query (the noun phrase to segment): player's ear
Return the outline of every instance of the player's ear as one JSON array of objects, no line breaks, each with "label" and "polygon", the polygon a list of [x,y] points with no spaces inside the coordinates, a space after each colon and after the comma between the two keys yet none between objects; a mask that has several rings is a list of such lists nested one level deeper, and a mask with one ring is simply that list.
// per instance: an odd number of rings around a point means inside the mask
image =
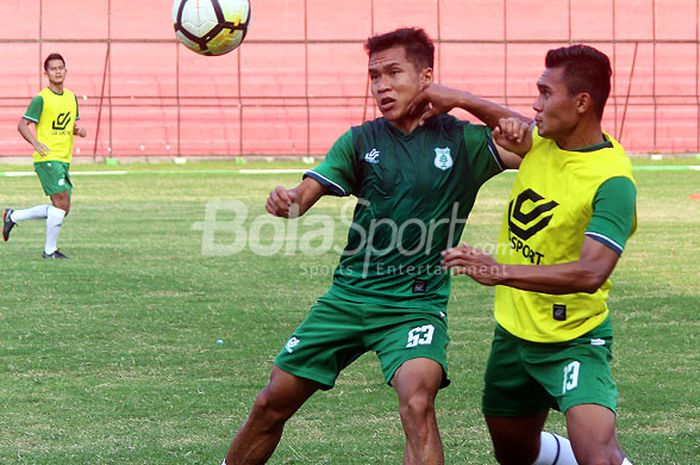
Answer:
[{"label": "player's ear", "polygon": [[592,99],[589,93],[585,92],[576,95],[576,106],[577,112],[581,115],[589,111],[593,111],[593,104]]},{"label": "player's ear", "polygon": [[425,85],[432,84],[433,80],[433,70],[431,67],[427,67],[422,70],[421,75],[421,83]]}]

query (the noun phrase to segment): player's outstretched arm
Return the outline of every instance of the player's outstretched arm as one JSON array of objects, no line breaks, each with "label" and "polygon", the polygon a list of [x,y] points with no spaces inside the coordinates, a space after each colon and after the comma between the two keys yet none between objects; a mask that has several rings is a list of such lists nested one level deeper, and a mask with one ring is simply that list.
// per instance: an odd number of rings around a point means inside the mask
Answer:
[{"label": "player's outstretched arm", "polygon": [[469,92],[433,83],[427,86],[416,98],[409,108],[410,113],[421,114],[419,125],[424,123],[428,119],[439,114],[448,112],[454,108],[460,108],[468,111],[492,129],[498,125],[499,119],[504,118],[516,118],[528,123],[532,120],[497,103],[475,96]]},{"label": "player's outstretched arm", "polygon": [[18,125],[18,131],[27,142],[29,142],[38,153],[43,156],[46,156],[49,151],[48,147],[42,143],[38,141],[34,134],[29,126],[36,123],[24,118],[20,118]]},{"label": "player's outstretched arm", "polygon": [[483,285],[504,285],[528,291],[556,294],[566,294],[580,292],[595,293],[608,278],[614,269],[619,258],[616,252],[596,240],[586,236],[579,260],[567,263],[552,265],[505,265],[497,263],[491,256],[466,244],[443,251],[443,266],[454,271],[455,274],[465,274]]},{"label": "player's outstretched arm", "polygon": [[314,179],[307,177],[295,188],[289,189],[279,186],[270,192],[265,207],[268,212],[274,216],[289,218],[295,218],[303,215],[324,195],[328,193],[328,189]]}]

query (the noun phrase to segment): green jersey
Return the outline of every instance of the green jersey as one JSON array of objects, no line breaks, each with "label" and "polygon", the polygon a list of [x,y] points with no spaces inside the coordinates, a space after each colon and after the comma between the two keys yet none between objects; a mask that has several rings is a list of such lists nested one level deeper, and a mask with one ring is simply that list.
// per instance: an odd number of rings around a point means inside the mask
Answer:
[{"label": "green jersey", "polygon": [[338,196],[354,195],[358,198],[348,236],[347,243],[335,272],[331,292],[352,301],[403,305],[410,299],[413,304],[446,305],[450,290],[450,276],[440,265],[442,250],[457,245],[480,186],[503,169],[488,127],[459,120],[449,115],[439,115],[406,135],[382,118],[354,127],[338,139],[321,164],[303,176],[313,178]]}]

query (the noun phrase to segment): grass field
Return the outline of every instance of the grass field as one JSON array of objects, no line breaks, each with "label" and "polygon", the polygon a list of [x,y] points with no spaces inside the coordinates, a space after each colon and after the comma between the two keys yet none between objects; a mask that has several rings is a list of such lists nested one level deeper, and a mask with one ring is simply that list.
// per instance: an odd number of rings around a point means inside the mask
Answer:
[{"label": "grass field", "polygon": [[[207,247],[201,224],[212,201],[240,202],[248,208],[247,232],[263,209],[264,200],[272,186],[296,184],[298,174],[201,173],[194,170],[242,168],[229,163],[179,165],[180,173],[154,173],[175,166],[119,167],[134,172],[120,176],[75,176],[74,204],[59,243],[71,261],[41,260],[44,223],[21,223],[8,243],[0,243],[0,464],[121,465],[220,464],[233,433],[246,416],[255,393],[266,383],[273,357],[318,296],[328,288],[337,253],[329,249],[314,257],[290,252],[295,245],[287,240],[281,252],[264,257],[253,253],[249,246],[235,255],[220,252],[237,239],[231,230],[218,230]],[[614,371],[620,390],[618,437],[635,465],[697,465],[700,458],[700,200],[689,200],[689,194],[700,193],[700,171],[637,171],[639,227],[613,277],[615,284],[610,301],[616,329]],[[384,385],[375,357],[367,354],[343,373],[335,390],[314,396],[291,422],[270,464],[400,464],[403,442],[394,391]],[[450,307],[450,367],[453,384],[438,397],[439,417],[448,464],[493,464],[487,433],[479,410],[482,374],[492,329],[492,291],[465,279],[455,279]],[[482,190],[464,239],[477,244],[493,243],[513,174],[505,174],[489,182]],[[0,178],[0,206],[26,207],[45,202],[35,177]],[[277,246],[273,235],[290,231],[288,222],[257,223],[256,246],[269,251]],[[336,219],[351,199],[324,198],[314,211]],[[348,223],[335,220],[333,246],[343,246]],[[549,429],[564,432],[561,414],[551,414]],[[297,224],[299,234],[319,229],[302,221]],[[232,212],[218,216],[220,224],[234,219]],[[322,239],[309,240],[319,251]]]}]

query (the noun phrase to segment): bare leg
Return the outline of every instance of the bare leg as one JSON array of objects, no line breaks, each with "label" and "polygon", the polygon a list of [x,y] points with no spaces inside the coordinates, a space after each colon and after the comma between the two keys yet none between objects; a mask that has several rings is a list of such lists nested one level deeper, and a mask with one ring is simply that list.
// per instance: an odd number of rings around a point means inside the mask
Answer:
[{"label": "bare leg", "polygon": [[621,465],[624,459],[624,454],[619,445],[615,432],[615,414],[607,408],[596,404],[585,404],[572,407],[566,412],[567,430],[577,460],[580,465]]},{"label": "bare leg", "polygon": [[439,363],[425,357],[406,361],[396,372],[392,380],[392,384],[395,388],[399,399],[401,420],[406,437],[406,445],[404,455],[404,465],[444,465],[444,455],[435,413],[434,402],[443,377],[443,370]]},{"label": "bare leg", "polygon": [[65,211],[66,217],[70,211],[71,199],[70,195],[68,191],[65,191],[60,193],[49,196],[53,206],[62,210]]},{"label": "bare leg", "polygon": [[226,458],[226,465],[253,465],[264,464],[270,458],[280,441],[285,423],[319,387],[318,383],[310,380],[298,377],[283,371],[275,366],[271,372],[269,384],[258,394],[249,417],[234,437]]},{"label": "bare leg", "polygon": [[497,461],[502,465],[528,465],[533,463],[537,458],[539,451],[541,433],[549,411],[545,411],[533,415],[521,417],[503,417],[487,416],[486,421],[492,440]]}]

